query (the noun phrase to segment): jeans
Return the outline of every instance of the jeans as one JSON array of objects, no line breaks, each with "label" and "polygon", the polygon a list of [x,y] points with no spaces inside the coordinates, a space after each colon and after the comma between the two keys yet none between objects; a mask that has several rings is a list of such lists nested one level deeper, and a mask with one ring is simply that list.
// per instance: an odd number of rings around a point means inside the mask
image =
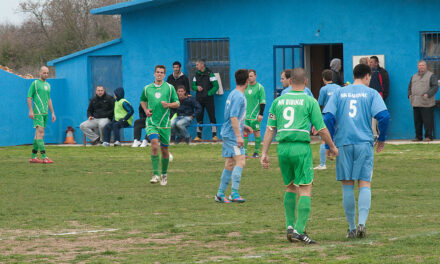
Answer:
[{"label": "jeans", "polygon": [[120,141],[120,133],[119,129],[121,128],[128,127],[129,125],[127,121],[114,121],[113,119],[113,121],[107,124],[104,129],[104,142],[110,142],[111,134],[111,133],[113,129],[114,137],[114,141]]},{"label": "jeans", "polygon": [[190,135],[187,129],[187,127],[191,124],[192,120],[193,120],[191,116],[177,116],[171,123],[171,131],[175,136],[179,138],[186,139],[190,137]]}]

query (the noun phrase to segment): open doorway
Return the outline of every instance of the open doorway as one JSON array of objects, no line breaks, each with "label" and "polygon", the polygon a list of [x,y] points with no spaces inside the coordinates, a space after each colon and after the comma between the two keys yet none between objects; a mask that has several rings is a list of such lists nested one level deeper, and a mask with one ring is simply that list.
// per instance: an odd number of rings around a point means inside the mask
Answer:
[{"label": "open doorway", "polygon": [[342,66],[341,69],[341,77],[343,80],[343,72],[344,68],[343,61],[343,44],[312,44],[310,45],[304,44],[304,67],[308,74],[309,82],[308,86],[312,92],[315,98],[318,98],[320,89],[323,85],[322,80],[322,71],[325,69],[330,69],[330,62],[333,58],[337,58],[341,59]]}]

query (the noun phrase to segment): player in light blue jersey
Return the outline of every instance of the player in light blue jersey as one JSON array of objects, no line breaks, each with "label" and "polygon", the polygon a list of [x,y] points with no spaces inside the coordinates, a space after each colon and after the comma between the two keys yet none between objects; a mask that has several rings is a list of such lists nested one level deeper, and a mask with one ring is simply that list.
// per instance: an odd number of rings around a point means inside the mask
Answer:
[{"label": "player in light blue jersey", "polygon": [[[376,143],[377,147],[375,152],[380,152],[384,149],[386,136],[388,128],[390,116],[383,100],[378,92],[368,87],[371,77],[371,70],[367,65],[359,64],[353,69],[354,83],[334,92],[323,111],[325,124],[334,138],[334,142],[339,149],[339,155],[336,160],[336,172],[337,180],[342,182],[343,192],[343,205],[346,217],[349,227],[347,234],[348,239],[356,237],[362,238],[366,236],[366,229],[365,224],[368,217],[371,201],[371,182],[372,178],[374,157],[373,148],[374,139],[371,127],[371,120],[373,116],[378,122],[378,126],[380,133]],[[356,230],[355,221],[356,209],[354,193],[354,181],[358,181],[359,192],[358,203],[358,225]]]},{"label": "player in light blue jersey", "polygon": [[[322,79],[325,86],[323,86],[320,90],[318,101],[318,102],[322,109],[324,108],[330,98],[336,90],[340,88],[340,86],[332,82],[333,75],[332,71],[327,69],[322,72]],[[315,169],[319,170],[323,170],[327,168],[326,165],[326,154],[325,143],[322,139],[321,141],[320,150],[320,165],[314,168]]]},{"label": "player in light blue jersey", "polygon": [[[241,203],[245,202],[245,199],[240,196],[238,191],[242,173],[246,161],[245,156],[243,133],[244,129],[249,134],[253,133],[253,130],[249,127],[245,125],[246,111],[246,101],[244,93],[248,85],[249,71],[244,69],[240,69],[235,72],[236,85],[236,89],[231,92],[228,97],[226,102],[224,114],[224,123],[221,130],[221,134],[223,141],[223,151],[222,156],[226,158],[225,165],[221,178],[219,189],[215,197],[215,201],[222,203],[236,202]],[[228,186],[232,179],[231,194],[228,201],[224,193]]]},{"label": "player in light blue jersey", "polygon": [[[281,92],[280,96],[291,91],[292,91],[292,86],[290,86],[289,82],[291,75],[291,69],[286,69],[281,72],[281,82],[283,86],[283,90]],[[306,93],[308,95],[313,97],[311,90],[307,87],[304,88],[304,93]],[[306,86],[308,81],[307,79]]]}]

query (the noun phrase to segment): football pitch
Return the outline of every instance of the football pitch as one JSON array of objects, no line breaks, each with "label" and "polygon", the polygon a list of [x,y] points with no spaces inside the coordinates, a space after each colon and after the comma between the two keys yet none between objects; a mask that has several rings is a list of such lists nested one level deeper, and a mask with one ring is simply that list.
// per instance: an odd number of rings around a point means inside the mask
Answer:
[{"label": "football pitch", "polygon": [[[220,204],[214,202],[224,161],[221,157],[221,144],[208,144],[192,145],[180,144],[169,148],[175,159],[170,165],[167,187],[148,183],[151,177],[150,149],[123,147],[69,147],[47,146],[47,154],[55,163],[51,165],[28,164],[32,146],[0,148],[0,263],[289,263],[440,263],[439,243],[440,239],[440,144],[386,145],[384,152],[376,155],[372,187],[372,204],[367,224],[367,239],[345,239],[347,226],[342,206],[342,188],[335,178],[335,161],[327,161],[328,169],[315,172],[311,212],[306,233],[319,244],[306,246],[301,243],[291,243],[286,240],[283,202],[284,188],[276,156],[276,145],[271,147],[271,168],[263,171],[258,159],[248,159],[240,187],[240,194],[248,200],[243,204]],[[314,164],[319,165],[319,144],[313,144]]]}]

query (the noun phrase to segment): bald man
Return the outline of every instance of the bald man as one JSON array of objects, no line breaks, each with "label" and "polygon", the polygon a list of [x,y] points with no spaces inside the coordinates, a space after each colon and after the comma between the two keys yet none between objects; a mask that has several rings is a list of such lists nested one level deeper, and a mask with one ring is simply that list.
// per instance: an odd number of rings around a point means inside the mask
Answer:
[{"label": "bald man", "polygon": [[[40,70],[39,75],[39,79],[33,81],[29,89],[27,98],[27,102],[29,110],[29,116],[33,121],[34,126],[35,130],[35,134],[31,158],[29,161],[31,163],[40,163],[49,164],[54,162],[47,157],[43,140],[45,127],[46,127],[48,116],[48,110],[50,110],[52,114],[52,122],[55,122],[56,118],[53,108],[52,102],[50,98],[50,84],[46,80],[49,74],[49,69],[43,65]],[[42,156],[42,160],[37,157],[38,149]]]}]

